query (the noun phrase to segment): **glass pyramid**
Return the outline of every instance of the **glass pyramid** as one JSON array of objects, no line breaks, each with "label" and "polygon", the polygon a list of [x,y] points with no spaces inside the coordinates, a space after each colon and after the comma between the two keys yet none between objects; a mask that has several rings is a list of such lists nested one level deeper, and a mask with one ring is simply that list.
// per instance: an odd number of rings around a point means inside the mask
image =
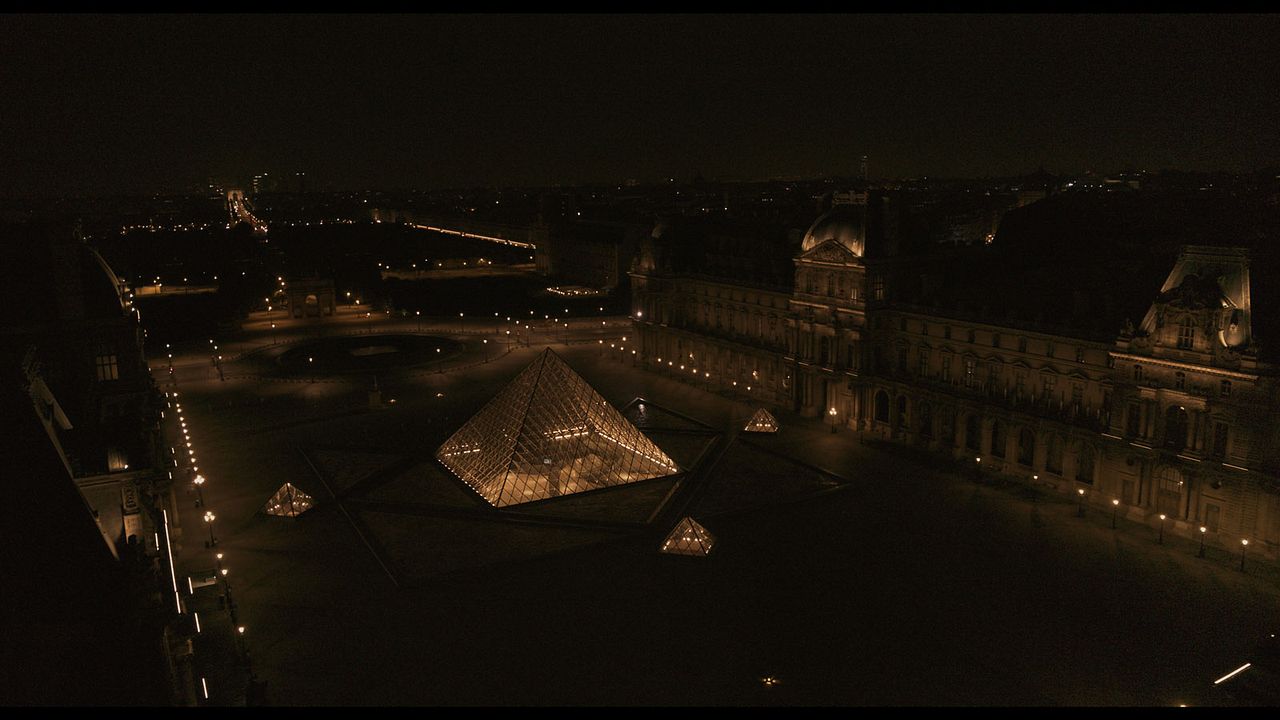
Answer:
[{"label": "glass pyramid", "polygon": [[670,475],[679,471],[677,464],[611,406],[555,353],[548,348],[518,375],[437,450],[437,459],[496,508]]},{"label": "glass pyramid", "polygon": [[762,407],[757,410],[746,425],[743,431],[750,432],[777,432],[779,428],[777,421],[766,409]]},{"label": "glass pyramid", "polygon": [[714,537],[705,528],[690,517],[685,516],[674,528],[664,541],[660,549],[662,553],[698,556],[705,556],[710,552],[714,543]]},{"label": "glass pyramid", "polygon": [[314,504],[313,498],[304,492],[286,482],[271,498],[263,510],[270,515],[285,517],[295,517],[312,508]]}]

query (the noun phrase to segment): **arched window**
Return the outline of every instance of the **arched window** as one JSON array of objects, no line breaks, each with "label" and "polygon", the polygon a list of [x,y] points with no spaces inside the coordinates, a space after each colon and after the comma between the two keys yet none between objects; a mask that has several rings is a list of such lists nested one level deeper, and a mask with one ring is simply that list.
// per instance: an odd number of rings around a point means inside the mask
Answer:
[{"label": "arched window", "polygon": [[1018,451],[1018,462],[1023,465],[1029,467],[1033,465],[1035,442],[1034,435],[1030,429],[1023,428],[1019,434]]},{"label": "arched window", "polygon": [[1046,456],[1045,469],[1049,472],[1058,475],[1062,475],[1063,455],[1063,443],[1061,439],[1058,435],[1054,434],[1049,437]]},{"label": "arched window", "polygon": [[907,396],[901,394],[897,399],[897,405],[898,419],[897,424],[898,428],[905,430],[909,428],[909,417],[908,408],[909,402]]},{"label": "arched window", "polygon": [[1181,473],[1178,469],[1171,466],[1165,466],[1158,471],[1157,506],[1158,511],[1175,518],[1182,517],[1181,512],[1183,506],[1182,497],[1184,486],[1184,481]]},{"label": "arched window", "polygon": [[993,420],[992,426],[991,443],[991,454],[996,457],[1002,458],[1006,457],[1007,438],[1003,424],[998,420]]},{"label": "arched window", "polygon": [[918,410],[918,416],[919,432],[922,437],[929,438],[933,437],[931,406],[927,401],[921,401]]},{"label": "arched window", "polygon": [[889,399],[888,395],[885,391],[881,390],[876,392],[874,400],[874,420],[881,422],[889,422]]},{"label": "arched window", "polygon": [[1092,484],[1094,472],[1094,452],[1091,446],[1082,443],[1077,459],[1076,476],[1076,480],[1083,483]]},{"label": "arched window", "polygon": [[1185,447],[1188,425],[1188,415],[1186,409],[1180,406],[1170,406],[1166,411],[1165,434],[1165,447],[1179,452]]},{"label": "arched window", "polygon": [[966,421],[966,447],[976,452],[980,452],[981,446],[981,425],[979,417],[975,414],[970,414]]}]

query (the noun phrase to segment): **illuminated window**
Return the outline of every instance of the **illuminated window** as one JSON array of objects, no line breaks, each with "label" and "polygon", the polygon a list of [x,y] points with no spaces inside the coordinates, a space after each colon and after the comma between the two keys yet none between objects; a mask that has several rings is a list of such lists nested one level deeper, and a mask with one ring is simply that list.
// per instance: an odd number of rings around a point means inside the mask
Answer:
[{"label": "illuminated window", "polygon": [[114,353],[102,353],[97,355],[95,360],[96,364],[97,380],[102,381],[111,381],[119,379],[117,357]]},{"label": "illuminated window", "polygon": [[975,359],[969,358],[964,358],[964,387],[973,388],[976,382],[976,368],[977,364]]},{"label": "illuminated window", "polygon": [[1179,323],[1177,345],[1178,349],[1192,349],[1194,344],[1194,330],[1193,321],[1190,316],[1184,316]]}]

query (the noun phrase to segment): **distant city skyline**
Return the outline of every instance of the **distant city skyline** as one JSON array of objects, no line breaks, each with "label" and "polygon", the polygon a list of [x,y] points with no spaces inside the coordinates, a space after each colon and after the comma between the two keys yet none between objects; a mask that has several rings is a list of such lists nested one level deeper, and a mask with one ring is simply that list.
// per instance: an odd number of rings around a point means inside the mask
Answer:
[{"label": "distant city skyline", "polygon": [[731,181],[778,177],[857,176],[862,155],[870,156],[870,177],[1008,177],[1044,168],[1052,173],[1115,172],[1125,169],[1249,172],[1278,164],[1280,101],[1268,79],[1280,76],[1280,21],[1274,16],[1049,16],[971,15],[863,16],[8,16],[0,19],[0,88],[12,104],[0,120],[3,135],[1,197],[149,192],[201,186],[209,179],[304,171],[312,189],[552,186],[693,177]]}]

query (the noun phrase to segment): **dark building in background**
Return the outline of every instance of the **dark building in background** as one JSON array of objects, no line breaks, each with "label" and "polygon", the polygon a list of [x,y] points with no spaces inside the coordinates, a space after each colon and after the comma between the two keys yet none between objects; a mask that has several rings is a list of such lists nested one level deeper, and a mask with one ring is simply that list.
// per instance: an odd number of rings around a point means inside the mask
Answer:
[{"label": "dark building in background", "polygon": [[56,448],[109,538],[118,546],[154,537],[159,510],[173,507],[170,472],[159,432],[162,402],[148,370],[143,348],[143,330],[129,290],[95,251],[85,244],[71,225],[30,223],[0,227],[0,263],[5,269],[0,296],[10,311],[0,323],[0,337],[4,338],[6,368],[19,371],[36,401],[60,407],[60,413],[45,413]]}]

